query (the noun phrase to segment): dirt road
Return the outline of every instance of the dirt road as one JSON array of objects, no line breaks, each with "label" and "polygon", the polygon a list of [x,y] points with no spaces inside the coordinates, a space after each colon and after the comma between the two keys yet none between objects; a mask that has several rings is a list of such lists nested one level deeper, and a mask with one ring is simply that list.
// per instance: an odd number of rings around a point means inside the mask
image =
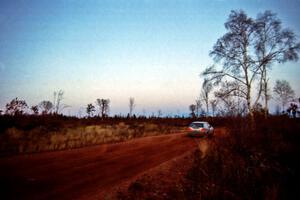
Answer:
[{"label": "dirt road", "polygon": [[4,158],[0,158],[0,172],[1,196],[5,195],[7,199],[101,199],[107,190],[141,173],[146,171],[182,154],[195,149],[197,145],[193,139],[188,137],[181,133],[168,135],[147,137],[116,144],[108,144],[78,149],[55,152],[42,153]]}]

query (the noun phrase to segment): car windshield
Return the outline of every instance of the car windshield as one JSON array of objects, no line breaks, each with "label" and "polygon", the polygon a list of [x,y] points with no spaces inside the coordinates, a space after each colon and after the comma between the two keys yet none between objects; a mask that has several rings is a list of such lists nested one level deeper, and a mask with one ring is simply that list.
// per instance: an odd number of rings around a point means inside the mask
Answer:
[{"label": "car windshield", "polygon": [[195,128],[203,128],[204,127],[204,123],[192,123],[190,126],[190,127]]}]

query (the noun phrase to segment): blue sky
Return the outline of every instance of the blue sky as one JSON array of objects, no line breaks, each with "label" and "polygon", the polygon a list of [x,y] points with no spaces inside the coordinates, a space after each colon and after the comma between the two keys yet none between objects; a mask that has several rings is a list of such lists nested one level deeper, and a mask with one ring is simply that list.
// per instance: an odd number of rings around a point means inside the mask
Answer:
[{"label": "blue sky", "polygon": [[[128,113],[128,100],[131,96],[135,98],[137,104],[135,112],[141,114],[143,109],[148,113],[156,112],[160,108],[164,114],[175,114],[188,112],[188,107],[196,98],[199,94],[201,83],[199,75],[212,61],[208,54],[216,40],[225,33],[224,24],[231,10],[243,9],[249,16],[253,17],[267,9],[277,13],[284,26],[291,28],[299,37],[300,33],[299,17],[300,0],[200,0],[196,1],[182,0],[143,0],[137,1],[97,0],[60,0],[33,0],[29,1],[15,0],[4,1],[0,0],[0,109],[4,109],[6,103],[15,97],[25,99],[29,105],[34,105],[43,100],[53,100],[53,91],[61,89],[65,92],[64,103],[71,106],[64,113],[77,114],[80,109],[83,113],[87,103],[94,103],[97,98],[109,98],[111,102],[111,114]],[[298,96],[300,95],[299,77],[300,73],[299,61],[278,66],[274,65],[270,76],[272,84],[277,79],[284,79],[288,80]]]}]

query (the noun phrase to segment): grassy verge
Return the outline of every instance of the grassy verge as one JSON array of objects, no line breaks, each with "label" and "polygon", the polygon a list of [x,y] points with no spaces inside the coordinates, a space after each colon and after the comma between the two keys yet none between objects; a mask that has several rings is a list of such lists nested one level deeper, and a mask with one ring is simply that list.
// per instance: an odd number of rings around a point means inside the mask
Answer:
[{"label": "grassy verge", "polygon": [[44,127],[37,127],[30,130],[22,130],[14,127],[6,129],[4,133],[0,135],[0,155],[7,155],[27,153],[32,153],[46,151],[62,150],[82,147],[99,144],[108,143],[119,142],[135,138],[164,134],[168,134],[177,131],[179,127],[173,127],[165,125],[160,125],[146,122],[142,123],[137,123],[127,124],[123,122],[112,125],[108,124],[88,125],[84,125],[73,127],[69,127],[67,126],[59,128],[58,130],[48,129]]}]

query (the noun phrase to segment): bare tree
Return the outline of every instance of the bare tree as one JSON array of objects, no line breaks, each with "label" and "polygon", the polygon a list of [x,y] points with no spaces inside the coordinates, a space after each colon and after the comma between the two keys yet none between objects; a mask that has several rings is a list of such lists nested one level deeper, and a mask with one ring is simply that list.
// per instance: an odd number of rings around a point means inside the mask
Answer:
[{"label": "bare tree", "polygon": [[298,109],[298,105],[294,103],[291,103],[288,109],[287,110],[288,113],[290,114],[291,113],[294,119],[295,117],[296,119],[296,114]]},{"label": "bare tree", "polygon": [[285,110],[285,108],[284,108],[287,103],[293,99],[295,94],[294,91],[291,87],[289,83],[285,80],[277,80],[273,89],[274,94],[276,95],[276,99],[281,102],[282,108],[283,113]]},{"label": "bare tree", "polygon": [[215,95],[217,98],[222,100],[225,104],[225,105],[229,105],[234,106],[231,111],[229,111],[231,114],[232,115],[242,116],[246,112],[248,112],[244,109],[248,107],[246,106],[245,108],[246,102],[246,94],[243,90],[239,89],[244,87],[238,82],[236,81],[229,82],[226,81],[222,82],[220,89],[215,93]]},{"label": "bare tree", "polygon": [[198,100],[197,98],[195,102],[196,108],[195,112],[196,110],[196,113],[195,113],[198,118],[200,116],[200,112],[201,114],[203,110],[202,107],[202,103],[200,98],[198,98]]},{"label": "bare tree", "polygon": [[[220,112],[225,116],[239,116],[243,115],[246,111],[245,110],[246,107],[244,101],[245,103],[245,94],[240,91],[239,88],[238,82],[229,82],[225,81],[221,83],[221,86],[218,91],[215,92],[215,97],[222,102],[222,106],[224,107],[224,111]],[[244,96],[244,99],[239,98]]]},{"label": "bare tree", "polygon": [[300,49],[300,43],[296,41],[296,36],[291,30],[287,29],[283,29],[281,25],[281,21],[277,18],[276,14],[270,11],[266,11],[263,13],[261,13],[257,16],[256,21],[255,33],[256,35],[255,45],[255,49],[257,57],[257,63],[260,69],[261,82],[264,101],[264,106],[265,118],[268,114],[268,102],[270,98],[269,90],[268,85],[269,78],[267,73],[273,63],[283,63],[287,61],[294,61],[298,60],[298,53]]},{"label": "bare tree", "polygon": [[32,106],[31,109],[34,115],[38,115],[39,113],[38,105],[34,105],[36,106]]},{"label": "bare tree", "polygon": [[160,108],[157,112],[157,117],[160,118],[162,117],[162,112]]},{"label": "bare tree", "polygon": [[54,107],[52,103],[52,102],[45,100],[41,102],[40,102],[38,106],[41,108],[42,112],[42,114],[50,114],[51,111]]},{"label": "bare tree", "polygon": [[[288,61],[294,61],[298,59],[298,53],[300,49],[300,44],[297,40],[295,35],[291,30],[281,28],[281,23],[274,13],[267,11],[258,15],[256,19],[249,18],[243,11],[232,11],[225,25],[227,33],[217,40],[210,55],[214,58],[215,63],[220,63],[222,68],[220,69],[215,65],[207,68],[202,74],[215,85],[219,85],[222,81],[226,80],[232,82],[231,86],[235,85],[239,87],[232,87],[225,92],[230,93],[242,93],[241,97],[245,99],[248,112],[253,118],[253,108],[263,95],[265,110],[265,117],[268,113],[268,101],[270,97],[268,86],[268,77],[267,70],[270,69],[271,65],[276,62],[280,63]],[[252,93],[253,86],[257,82],[258,86],[256,98]]]},{"label": "bare tree", "polygon": [[88,115],[88,117],[91,117],[95,111],[95,106],[94,105],[90,103],[90,104],[87,105],[86,111]]},{"label": "bare tree", "polygon": [[217,109],[218,100],[216,99],[211,99],[213,100],[209,100],[211,101],[209,102],[211,106],[212,111],[212,115],[214,118],[215,114],[215,113]]},{"label": "bare tree", "polygon": [[225,93],[215,92],[215,96],[222,102],[222,106],[220,112],[223,116],[236,116],[238,112],[237,111],[237,106],[236,101],[235,101],[233,96],[224,94]]},{"label": "bare tree", "polygon": [[133,109],[134,109],[136,105],[135,104],[135,99],[132,97],[130,97],[129,100],[129,117],[132,117]]},{"label": "bare tree", "polygon": [[11,101],[11,102],[6,104],[6,109],[5,113],[9,115],[14,115],[12,116],[19,115],[23,115],[26,111],[26,110],[28,107],[26,102],[24,101],[26,100],[20,100],[17,98],[16,98]]},{"label": "bare tree", "polygon": [[59,112],[60,112],[64,109],[70,106],[66,105],[62,104],[62,103],[64,92],[63,90],[58,90],[60,91],[55,91],[54,94],[54,99],[53,104],[54,110],[54,114],[59,114]]},{"label": "bare tree", "polygon": [[[248,112],[252,118],[253,117],[253,113],[251,108],[252,96],[251,92],[253,83],[258,74],[259,69],[255,64],[254,66],[253,56],[250,49],[253,44],[254,36],[254,21],[250,18],[242,11],[232,11],[227,22],[225,23],[225,27],[228,32],[220,38],[218,40],[210,54],[214,59],[216,63],[221,63],[222,69],[218,70],[215,65],[208,68],[202,73],[207,79],[215,85],[219,85],[222,81],[227,80],[232,86],[236,85],[239,87],[233,87],[226,91],[226,93],[232,93],[239,91],[244,93],[243,97],[246,99]],[[259,89],[257,97],[254,104],[259,100],[261,89]]]},{"label": "bare tree", "polygon": [[196,117],[195,113],[196,107],[196,105],[192,104],[189,106],[189,110],[191,111],[190,115],[193,119],[194,118]]},{"label": "bare tree", "polygon": [[109,112],[109,106],[110,100],[108,99],[98,99],[97,98],[96,103],[99,107],[99,116],[101,113],[101,117],[103,118],[108,116]]},{"label": "bare tree", "polygon": [[257,104],[253,106],[253,109],[254,113],[258,114],[259,115],[264,114],[264,109],[261,103],[257,103]]},{"label": "bare tree", "polygon": [[209,95],[212,89],[212,83],[210,82],[206,79],[205,79],[202,85],[202,89],[201,96],[203,101],[204,101],[206,108],[206,116],[209,115]]}]

